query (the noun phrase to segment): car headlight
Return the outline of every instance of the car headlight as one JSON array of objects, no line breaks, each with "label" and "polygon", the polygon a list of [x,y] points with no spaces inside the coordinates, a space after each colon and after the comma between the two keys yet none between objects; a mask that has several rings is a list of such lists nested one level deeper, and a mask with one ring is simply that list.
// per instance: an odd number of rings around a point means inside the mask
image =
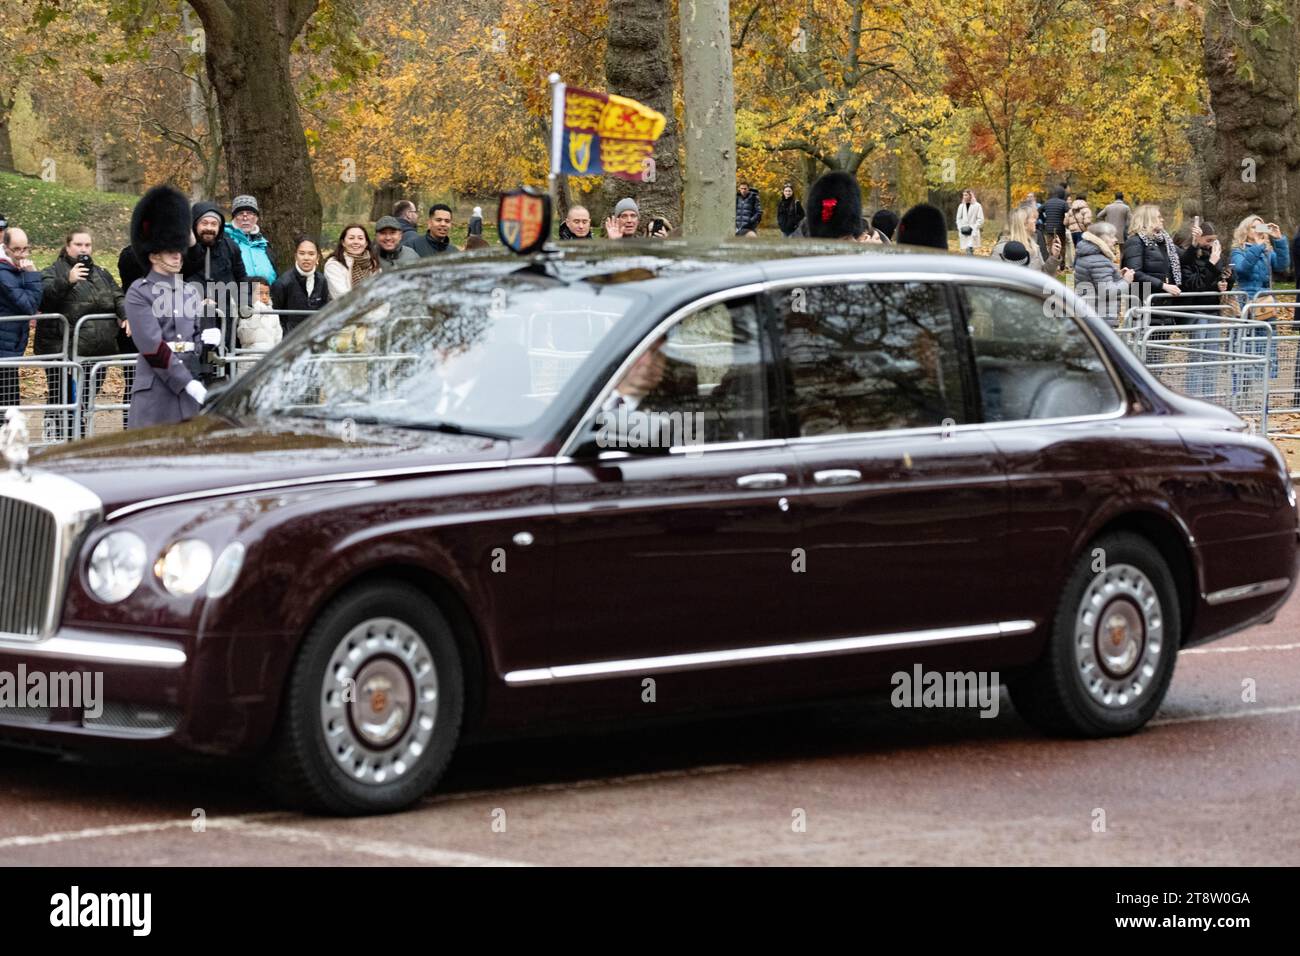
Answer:
[{"label": "car headlight", "polygon": [[147,561],[145,545],[140,537],[130,531],[119,531],[108,535],[99,542],[92,553],[87,571],[88,583],[93,596],[106,603],[117,603],[131,595],[142,581]]},{"label": "car headlight", "polygon": [[213,555],[211,547],[205,542],[197,539],[183,539],[172,544],[155,565],[155,573],[169,592],[176,596],[185,596],[195,593],[207,580],[213,568]]},{"label": "car headlight", "polygon": [[241,569],[245,554],[245,546],[238,542],[234,542],[225,547],[214,564],[208,587],[208,597],[213,598],[222,597],[231,590]]}]

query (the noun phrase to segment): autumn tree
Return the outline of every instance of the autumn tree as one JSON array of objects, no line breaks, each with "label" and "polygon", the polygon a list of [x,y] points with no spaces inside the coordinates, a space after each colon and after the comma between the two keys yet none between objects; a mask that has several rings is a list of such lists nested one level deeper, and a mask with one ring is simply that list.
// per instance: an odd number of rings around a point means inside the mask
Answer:
[{"label": "autumn tree", "polygon": [[812,173],[833,169],[856,173],[870,155],[908,135],[934,130],[951,111],[940,85],[939,53],[926,26],[907,17],[906,4],[878,4],[865,0],[747,0],[732,11],[738,98],[738,140],[743,147],[765,153],[794,152],[812,161]]},{"label": "autumn tree", "polygon": [[1224,230],[1252,212],[1288,225],[1300,221],[1300,132],[1297,128],[1297,106],[1300,89],[1300,0],[1205,0],[1204,67],[1213,112],[1214,132],[1213,149],[1207,171],[1217,207],[1207,211],[1225,223]]},{"label": "autumn tree", "polygon": [[607,177],[602,189],[607,213],[621,197],[631,196],[637,200],[643,215],[664,215],[675,225],[681,222],[681,174],[678,164],[678,135],[674,104],[675,76],[669,27],[672,21],[670,0],[609,0],[605,58],[605,86],[609,92],[628,97],[662,113],[667,119],[666,127],[655,145],[653,161],[640,182]]},{"label": "autumn tree", "polygon": [[[438,196],[493,193],[521,182],[544,184],[547,166],[550,100],[546,76],[555,69],[573,86],[600,88],[603,81],[604,20],[599,4],[593,9],[558,0],[474,0],[431,8],[382,0],[368,0],[359,8],[384,54],[371,72],[351,83],[337,83],[324,59],[310,55],[299,82],[310,123],[308,133],[321,174],[337,178],[344,169],[394,196],[400,190]],[[572,182],[587,187],[600,181],[589,176]]]}]

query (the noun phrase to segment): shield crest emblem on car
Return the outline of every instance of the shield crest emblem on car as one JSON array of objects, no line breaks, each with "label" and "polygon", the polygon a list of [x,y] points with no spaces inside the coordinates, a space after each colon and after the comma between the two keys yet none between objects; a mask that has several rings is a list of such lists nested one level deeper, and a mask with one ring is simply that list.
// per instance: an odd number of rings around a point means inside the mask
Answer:
[{"label": "shield crest emblem on car", "polygon": [[549,236],[551,223],[550,195],[533,188],[526,186],[501,194],[497,219],[499,236],[504,246],[519,254],[527,254],[540,248]]}]

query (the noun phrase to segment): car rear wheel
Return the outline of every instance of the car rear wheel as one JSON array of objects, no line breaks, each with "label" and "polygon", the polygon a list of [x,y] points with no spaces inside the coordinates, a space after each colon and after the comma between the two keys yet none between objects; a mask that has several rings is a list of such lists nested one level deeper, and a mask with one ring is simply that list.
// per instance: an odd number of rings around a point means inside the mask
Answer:
[{"label": "car rear wheel", "polygon": [[1008,687],[1013,703],[1025,720],[1047,733],[1095,737],[1130,733],[1142,727],[1158,709],[1171,681],[1181,636],[1179,607],[1175,582],[1163,557],[1148,540],[1132,533],[1120,532],[1097,538],[1078,560],[1068,580],[1053,623],[1053,631],[1041,659]]},{"label": "car rear wheel", "polygon": [[442,775],[458,740],[463,708],[463,673],[458,651],[447,620],[428,597],[404,584],[384,584],[357,589],[341,596],[325,609],[303,643],[289,680],[280,721],[265,767],[270,788],[283,800],[293,806],[339,814],[383,813],[403,809],[428,792]]}]

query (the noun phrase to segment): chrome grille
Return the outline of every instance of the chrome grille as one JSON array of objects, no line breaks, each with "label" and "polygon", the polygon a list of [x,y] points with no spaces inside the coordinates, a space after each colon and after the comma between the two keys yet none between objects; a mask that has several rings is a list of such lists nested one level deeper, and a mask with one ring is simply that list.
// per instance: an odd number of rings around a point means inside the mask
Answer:
[{"label": "chrome grille", "polygon": [[57,563],[57,528],[54,516],[50,511],[23,500],[0,496],[0,632],[37,638],[45,632],[50,610],[53,580]]}]

